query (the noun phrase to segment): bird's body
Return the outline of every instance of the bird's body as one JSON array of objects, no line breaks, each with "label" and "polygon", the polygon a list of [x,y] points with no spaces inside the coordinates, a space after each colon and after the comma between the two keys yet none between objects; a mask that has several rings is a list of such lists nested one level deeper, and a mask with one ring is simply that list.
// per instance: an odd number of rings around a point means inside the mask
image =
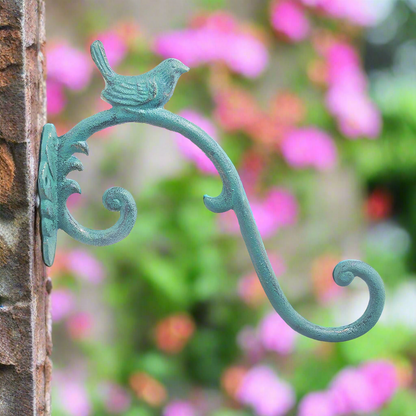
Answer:
[{"label": "bird's body", "polygon": [[115,73],[111,68],[108,62],[102,43],[96,40],[91,46],[91,54],[94,61],[103,76],[105,83],[105,88],[101,94],[102,99],[110,104],[114,107],[124,107],[133,110],[137,110],[154,109],[162,107],[167,103],[173,94],[177,82],[180,76],[190,69],[178,60],[174,59],[167,59],[150,71],[144,74],[136,76],[125,76]]}]

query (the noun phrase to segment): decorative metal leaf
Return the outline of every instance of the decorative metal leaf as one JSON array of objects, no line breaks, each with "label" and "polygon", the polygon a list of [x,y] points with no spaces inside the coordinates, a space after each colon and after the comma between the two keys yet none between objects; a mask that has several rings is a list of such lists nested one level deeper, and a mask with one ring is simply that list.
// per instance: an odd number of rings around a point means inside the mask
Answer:
[{"label": "decorative metal leaf", "polygon": [[81,161],[76,157],[75,156],[71,156],[65,163],[65,168],[63,169],[63,173],[65,176],[69,174],[70,172],[75,170],[79,171],[83,171],[83,165]]},{"label": "decorative metal leaf", "polygon": [[76,153],[82,153],[88,155],[89,155],[89,148],[88,144],[84,141],[79,141],[77,142],[72,144],[73,152]]}]

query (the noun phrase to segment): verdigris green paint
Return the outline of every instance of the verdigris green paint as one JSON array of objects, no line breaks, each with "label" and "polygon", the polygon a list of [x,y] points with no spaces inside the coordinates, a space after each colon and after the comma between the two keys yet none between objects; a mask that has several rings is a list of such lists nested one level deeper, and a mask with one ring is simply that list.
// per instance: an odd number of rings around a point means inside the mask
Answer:
[{"label": "verdigris green paint", "polygon": [[104,193],[103,202],[107,209],[120,212],[120,219],[113,227],[102,231],[85,228],[74,219],[66,207],[67,198],[73,193],[81,193],[78,183],[65,177],[73,170],[82,170],[82,164],[73,154],[79,152],[88,154],[87,139],[96,132],[108,127],[129,122],[145,123],[177,132],[188,138],[208,156],[218,170],[224,187],[219,197],[204,196],[205,207],[218,214],[234,209],[238,219],[242,235],[259,279],[271,303],[279,315],[296,331],[313,339],[330,342],[347,341],[363,335],[375,325],[381,315],[385,300],[384,285],[379,275],[372,267],[358,260],[348,260],[340,262],[333,271],[334,281],[341,286],[348,286],[356,276],[363,279],[369,287],[370,297],[367,309],[361,317],[350,325],[328,328],[313,324],[297,313],[290,304],[282,291],[272,268],[237,170],[219,144],[200,128],[185,119],[162,108],[171,97],[179,77],[190,69],[176,59],[168,59],[146,74],[131,77],[118,75],[109,66],[102,43],[96,40],[91,47],[92,58],[103,75],[106,85],[100,97],[112,105],[111,109],[101,112],[83,120],[63,136],[58,137],[54,126],[48,123],[44,128],[42,138],[39,183],[41,221],[44,261],[49,267],[54,261],[58,229],[62,229],[74,238],[84,243],[101,246],[116,243],[128,235],[135,223],[137,212],[134,200],[130,193],[121,188],[111,188]]}]

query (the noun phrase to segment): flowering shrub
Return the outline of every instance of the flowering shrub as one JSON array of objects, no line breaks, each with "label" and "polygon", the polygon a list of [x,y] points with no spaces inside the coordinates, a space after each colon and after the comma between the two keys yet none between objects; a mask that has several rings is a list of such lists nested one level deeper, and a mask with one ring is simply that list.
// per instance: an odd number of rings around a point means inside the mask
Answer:
[{"label": "flowering shrub", "polygon": [[[278,281],[297,310],[313,322],[328,326],[344,325],[356,319],[364,310],[367,295],[360,286],[344,289],[332,282],[332,269],[343,258],[361,258],[377,269],[387,284],[387,307],[380,323],[362,338],[339,345],[315,342],[300,336],[273,311],[242,244],[238,221],[232,210],[216,216],[204,208],[202,194],[219,195],[222,183],[210,158],[180,134],[126,126],[108,129],[93,136],[94,173],[82,173],[89,193],[67,201],[70,210],[93,228],[106,228],[115,219],[98,204],[103,189],[120,183],[133,191],[138,207],[138,221],[130,236],[117,245],[95,249],[65,240],[49,273],[53,281],[51,316],[55,331],[54,416],[344,416],[415,416],[416,408],[414,385],[415,285],[414,179],[416,168],[414,149],[416,94],[408,92],[406,77],[397,82],[393,76],[402,72],[401,60],[383,72],[374,56],[384,56],[379,27],[374,30],[379,44],[373,49],[364,32],[380,22],[380,4],[371,0],[272,0],[260,5],[258,16],[245,20],[221,7],[221,2],[206,2],[210,11],[202,9],[181,26],[151,36],[130,20],[108,27],[86,23],[77,45],[51,40],[47,47],[48,117],[62,135],[86,115],[84,111],[105,111],[110,105],[96,100],[103,83],[88,54],[89,43],[98,38],[104,43],[111,65],[122,74],[138,74],[153,68],[164,58],[173,57],[181,60],[193,70],[181,79],[167,108],[201,127],[224,148],[238,169]],[[416,22],[415,14],[408,10],[408,21],[396,39],[405,39]]]},{"label": "flowering shrub", "polygon": [[190,67],[221,62],[226,65],[233,71],[249,78],[257,77],[263,72],[268,62],[268,52],[263,42],[237,22],[231,15],[222,12],[211,15],[195,18],[189,29],[163,34],[156,39],[155,52],[165,57],[173,57],[180,60]]}]

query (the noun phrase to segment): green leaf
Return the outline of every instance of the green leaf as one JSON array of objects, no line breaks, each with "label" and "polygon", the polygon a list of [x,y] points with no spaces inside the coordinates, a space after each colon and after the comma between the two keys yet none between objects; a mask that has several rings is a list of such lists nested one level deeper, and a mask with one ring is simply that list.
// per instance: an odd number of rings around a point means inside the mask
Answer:
[{"label": "green leaf", "polygon": [[412,416],[416,415],[416,397],[414,391],[404,390],[400,390],[394,397],[387,407],[381,411],[380,416]]},{"label": "green leaf", "polygon": [[185,270],[178,264],[169,259],[158,256],[152,251],[148,250],[143,250],[138,258],[140,259],[142,268],[144,272],[141,277],[153,285],[155,289],[165,294],[172,301],[180,305],[185,305],[189,303],[190,291]]},{"label": "green leaf", "polygon": [[410,346],[414,338],[414,334],[409,330],[403,327],[388,327],[378,323],[371,331],[359,338],[351,341],[339,344],[339,347],[345,356],[348,362],[352,364],[358,364],[364,361],[383,358],[388,358],[404,353],[407,347]]}]

